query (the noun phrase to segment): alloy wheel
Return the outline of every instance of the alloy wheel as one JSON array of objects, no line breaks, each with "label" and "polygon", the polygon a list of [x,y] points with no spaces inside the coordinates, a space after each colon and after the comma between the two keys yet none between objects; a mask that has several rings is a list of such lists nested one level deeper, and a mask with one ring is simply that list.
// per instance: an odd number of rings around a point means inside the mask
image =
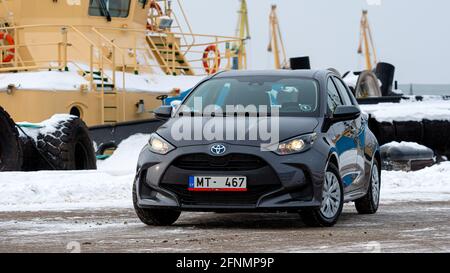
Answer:
[{"label": "alloy wheel", "polygon": [[372,182],[371,184],[372,188],[372,195],[373,201],[375,205],[378,205],[380,196],[380,184],[379,173],[378,169],[376,165],[374,165],[372,169],[372,178],[371,176]]},{"label": "alloy wheel", "polygon": [[322,201],[322,205],[320,210],[322,215],[327,218],[330,219],[334,218],[339,211],[341,203],[341,188],[339,184],[339,180],[333,172],[326,172]]}]

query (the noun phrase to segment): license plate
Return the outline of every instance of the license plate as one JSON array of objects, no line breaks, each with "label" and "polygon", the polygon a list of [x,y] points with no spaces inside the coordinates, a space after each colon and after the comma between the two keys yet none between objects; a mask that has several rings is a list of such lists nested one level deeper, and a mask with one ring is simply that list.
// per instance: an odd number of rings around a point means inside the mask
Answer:
[{"label": "license plate", "polygon": [[224,177],[200,176],[189,176],[189,191],[217,192],[247,192],[247,178],[243,176],[234,176],[232,177],[228,176]]}]

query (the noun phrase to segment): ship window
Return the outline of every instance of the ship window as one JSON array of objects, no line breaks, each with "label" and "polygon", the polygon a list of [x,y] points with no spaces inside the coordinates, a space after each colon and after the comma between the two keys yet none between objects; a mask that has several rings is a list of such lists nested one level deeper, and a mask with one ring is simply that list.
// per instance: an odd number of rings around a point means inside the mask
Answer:
[{"label": "ship window", "polygon": [[131,0],[90,0],[89,9],[89,16],[108,16],[104,13],[109,13],[110,17],[115,17],[124,18],[128,17],[130,9],[130,4]]}]

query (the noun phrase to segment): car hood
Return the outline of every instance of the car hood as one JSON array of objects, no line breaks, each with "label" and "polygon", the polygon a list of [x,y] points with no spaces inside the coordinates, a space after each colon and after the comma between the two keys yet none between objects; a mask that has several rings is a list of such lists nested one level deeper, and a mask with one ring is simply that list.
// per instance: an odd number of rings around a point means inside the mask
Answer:
[{"label": "car hood", "polygon": [[[234,145],[255,146],[270,143],[270,140],[258,138],[258,140],[250,139],[250,136],[259,129],[263,128],[262,131],[266,132],[271,131],[264,128],[274,128],[275,132],[279,131],[278,138],[280,142],[294,137],[313,132],[319,124],[318,118],[302,117],[279,117],[278,119],[273,119],[269,117],[261,118],[235,117],[177,117],[170,120],[158,129],[157,133],[176,147],[180,147],[210,144],[215,143],[225,143]],[[223,139],[213,139],[215,140],[205,139],[201,131],[215,132],[215,135],[222,135]],[[242,136],[245,132],[245,140],[237,140],[236,138],[238,131]],[[227,134],[236,136],[232,139],[224,138]],[[236,124],[245,124],[244,128],[237,128]],[[277,120],[279,125],[279,130],[276,130],[275,120]],[[211,124],[216,124],[218,127],[211,129]],[[195,137],[195,132],[200,135],[201,139]],[[235,126],[224,126],[224,124],[233,124],[234,122]],[[270,135],[276,138],[276,133],[271,132]]]}]

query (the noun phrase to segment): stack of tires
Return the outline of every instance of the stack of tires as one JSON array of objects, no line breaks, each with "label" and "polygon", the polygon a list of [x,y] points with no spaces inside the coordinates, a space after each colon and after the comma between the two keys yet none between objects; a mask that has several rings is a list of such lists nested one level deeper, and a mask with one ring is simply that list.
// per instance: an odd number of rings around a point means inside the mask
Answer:
[{"label": "stack of tires", "polygon": [[450,158],[450,122],[448,121],[431,120],[415,121],[395,121],[391,123],[387,122],[378,122],[375,118],[371,117],[369,121],[369,126],[374,133],[381,145],[383,145],[394,141],[414,142],[425,146],[432,149],[437,155],[442,155]]},{"label": "stack of tires", "polygon": [[[450,159],[450,121],[442,120],[401,121],[385,122],[381,122],[370,116],[369,122],[369,126],[381,145],[387,144],[393,142],[414,142],[432,149],[436,156],[444,156]],[[404,97],[396,93],[393,88],[395,72],[395,68],[392,64],[379,62],[374,71],[364,71],[359,74],[359,78],[353,91],[360,104],[376,104],[386,102],[392,103],[401,101]],[[348,83],[353,78],[348,77]],[[410,150],[405,152],[410,155]],[[348,73],[346,75],[353,76]]]},{"label": "stack of tires", "polygon": [[52,128],[21,128],[16,125],[6,111],[0,107],[0,171],[28,171],[51,170],[81,170],[96,169],[96,158],[92,140],[90,138],[88,129],[85,123],[77,117],[68,115],[63,118],[58,118],[56,123],[52,124]]}]

